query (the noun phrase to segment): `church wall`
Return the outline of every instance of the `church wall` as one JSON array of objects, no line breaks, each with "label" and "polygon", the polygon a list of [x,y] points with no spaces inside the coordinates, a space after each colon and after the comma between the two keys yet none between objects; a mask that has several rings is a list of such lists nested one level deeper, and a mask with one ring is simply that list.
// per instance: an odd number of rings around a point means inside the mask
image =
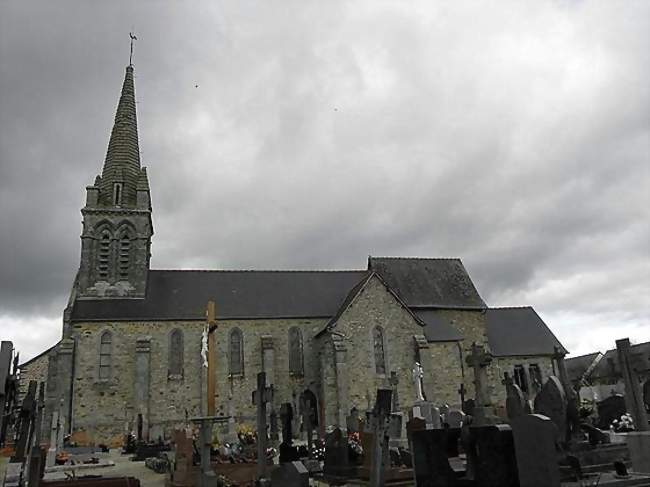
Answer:
[{"label": "church wall", "polygon": [[488,372],[490,379],[491,390],[490,391],[492,400],[495,405],[505,407],[506,393],[505,385],[502,383],[504,371],[509,373],[510,377],[514,377],[514,370],[516,365],[523,365],[527,371],[531,364],[538,364],[542,375],[542,382],[545,383],[549,376],[560,374],[554,370],[553,359],[548,356],[513,356],[511,357],[499,357],[494,359],[493,363]]},{"label": "church wall", "polygon": [[47,352],[23,365],[20,366],[20,377],[18,389],[18,399],[21,403],[27,392],[30,381],[47,382],[47,377],[50,352]]},{"label": "church wall", "polygon": [[[438,407],[446,404],[454,408],[461,408],[460,396],[458,391],[463,380],[460,355],[459,356],[458,342],[435,342],[429,344],[429,351],[431,355],[434,369],[429,371],[425,370],[424,373],[431,376],[434,387],[434,393],[433,397],[426,397]],[[467,375],[467,368],[465,372]]]},{"label": "church wall", "polygon": [[[135,431],[137,412],[135,408],[136,366],[136,340],[141,337],[150,337],[150,437],[167,436],[174,427],[184,423],[186,408],[190,417],[203,414],[205,372],[200,353],[203,322],[186,322],[165,321],[153,322],[80,323],[74,325],[73,333],[77,340],[73,408],[76,437],[80,443],[116,443],[122,440],[126,420],[130,430]],[[252,403],[252,392],[256,387],[256,376],[262,369],[262,336],[270,336],[273,340],[275,377],[266,379],[276,387],[274,401],[277,411],[282,402],[292,401],[294,391],[298,397],[308,387],[319,397],[320,379],[320,366],[318,354],[314,347],[314,335],[326,325],[326,319],[275,319],[271,320],[220,320],[215,332],[217,384],[215,390],[216,415],[228,415],[231,407],[238,422],[255,426],[255,408]],[[294,377],[289,374],[288,332],[293,325],[301,328],[303,336],[304,375]],[[183,378],[168,377],[170,336],[174,329],[182,329],[184,339]],[[244,372],[241,376],[229,377],[229,332],[236,327],[243,333]],[[108,329],[112,333],[113,369],[110,380],[99,380],[99,345],[101,334]]]},{"label": "church wall", "polygon": [[[391,371],[396,371],[399,379],[398,390],[400,406],[406,412],[416,399],[416,392],[411,371],[416,361],[414,335],[422,335],[423,329],[414,319],[385,288],[377,278],[372,278],[339,318],[334,331],[343,335],[347,350],[347,367],[349,390],[349,408],[355,407],[362,412],[375,403],[377,387],[390,388],[389,380]],[[377,374],[375,366],[373,330],[377,325],[383,328],[386,370],[386,374]]]}]

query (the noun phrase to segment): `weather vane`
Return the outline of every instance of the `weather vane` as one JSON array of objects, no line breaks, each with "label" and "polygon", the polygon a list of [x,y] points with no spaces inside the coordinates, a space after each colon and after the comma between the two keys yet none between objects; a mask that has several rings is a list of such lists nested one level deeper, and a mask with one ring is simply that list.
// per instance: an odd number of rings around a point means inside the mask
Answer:
[{"label": "weather vane", "polygon": [[129,33],[130,39],[130,55],[129,66],[132,66],[133,46],[133,41],[138,39],[137,38],[132,32]]}]

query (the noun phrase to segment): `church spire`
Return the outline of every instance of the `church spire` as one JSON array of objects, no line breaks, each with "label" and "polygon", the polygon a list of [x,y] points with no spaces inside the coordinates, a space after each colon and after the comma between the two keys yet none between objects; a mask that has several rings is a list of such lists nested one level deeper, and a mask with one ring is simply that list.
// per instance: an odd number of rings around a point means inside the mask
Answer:
[{"label": "church spire", "polygon": [[118,206],[127,207],[136,205],[138,180],[142,177],[139,148],[134,84],[133,77],[133,65],[127,66],[121,94],[116,112],[114,124],[111,134],[99,186],[99,203],[103,206]]}]

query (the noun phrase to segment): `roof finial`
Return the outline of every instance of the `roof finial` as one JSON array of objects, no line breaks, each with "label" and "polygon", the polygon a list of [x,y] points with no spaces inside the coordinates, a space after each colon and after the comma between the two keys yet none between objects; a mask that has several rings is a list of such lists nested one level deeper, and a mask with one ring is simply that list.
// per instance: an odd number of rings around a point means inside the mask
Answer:
[{"label": "roof finial", "polygon": [[133,41],[138,39],[137,38],[132,32],[129,33],[130,39],[130,53],[129,66],[133,67],[132,66],[133,46]]}]

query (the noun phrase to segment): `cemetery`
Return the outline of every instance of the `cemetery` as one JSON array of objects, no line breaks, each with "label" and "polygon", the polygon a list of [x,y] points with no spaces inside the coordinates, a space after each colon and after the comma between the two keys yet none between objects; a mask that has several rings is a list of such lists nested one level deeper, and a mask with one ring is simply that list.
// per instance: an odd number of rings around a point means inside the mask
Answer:
[{"label": "cemetery", "polygon": [[[274,392],[263,371],[257,375],[257,386],[250,396],[257,412],[255,427],[248,429],[235,423],[232,417],[212,415],[188,419],[184,429],[177,429],[171,439],[144,442],[130,432],[125,435],[122,450],[116,454],[144,464],[168,487],[267,485],[272,487],[345,486],[491,487],[650,486],[650,427],[648,421],[648,404],[644,403],[628,340],[616,341],[624,372],[625,394],[613,396],[599,403],[597,411],[580,409],[577,391],[567,383],[566,370],[560,365],[557,376],[549,376],[539,389],[525,394],[508,373],[504,373],[505,411],[490,403],[486,374],[491,361],[490,350],[475,343],[466,359],[477,392],[458,410],[425,397],[422,384],[425,371],[419,363],[414,364],[411,377],[415,384],[416,398],[397,397],[398,376],[391,374],[391,388],[378,388],[373,404],[366,411],[350,410],[344,423],[315,428],[308,397],[296,411],[292,403],[283,403],[278,414],[272,408]],[[2,414],[0,445],[3,457],[2,486],[104,487],[141,485],[138,478],[121,476],[105,445],[78,448],[66,435],[62,419],[56,414],[49,431],[43,429],[44,384],[31,381],[21,402],[17,395],[17,357],[10,342],[2,342],[0,361],[0,403]],[[401,404],[410,403],[408,418],[402,415]],[[620,424],[620,428],[606,428],[608,423]],[[94,475],[83,475],[90,468]]]}]

